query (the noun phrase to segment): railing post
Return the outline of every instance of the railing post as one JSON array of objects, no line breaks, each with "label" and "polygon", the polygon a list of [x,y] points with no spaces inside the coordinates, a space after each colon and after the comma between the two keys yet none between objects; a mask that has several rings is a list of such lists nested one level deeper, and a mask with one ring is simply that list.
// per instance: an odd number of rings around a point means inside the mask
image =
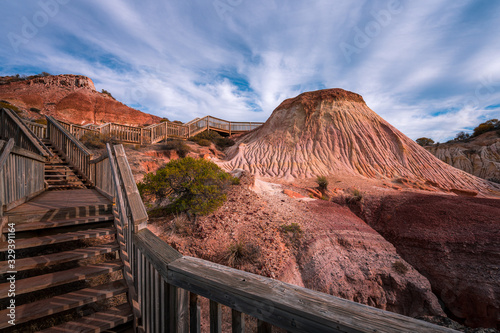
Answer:
[{"label": "railing post", "polygon": [[140,128],[140,145],[144,144],[143,143],[143,128]]},{"label": "railing post", "polygon": [[167,141],[168,137],[168,121],[165,121],[165,141]]}]

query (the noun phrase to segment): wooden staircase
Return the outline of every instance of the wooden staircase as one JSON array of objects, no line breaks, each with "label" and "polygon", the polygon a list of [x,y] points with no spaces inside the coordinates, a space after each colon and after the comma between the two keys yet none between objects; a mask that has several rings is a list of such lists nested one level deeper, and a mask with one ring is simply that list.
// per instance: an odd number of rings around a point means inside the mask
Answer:
[{"label": "wooden staircase", "polygon": [[74,170],[61,152],[55,148],[49,140],[43,139],[42,141],[47,148],[54,154],[45,164],[45,181],[49,190],[79,189],[84,188],[89,188],[90,184],[85,180],[81,174]]},{"label": "wooden staircase", "polygon": [[[128,289],[122,274],[123,264],[119,257],[119,245],[116,240],[116,232],[112,204],[94,190],[85,190],[49,191],[7,213],[8,223],[2,227],[2,241],[0,245],[1,260],[0,265],[0,315],[0,332],[33,332],[41,330],[45,332],[120,332],[132,329],[133,316],[127,297]],[[8,261],[8,241],[11,227],[15,228],[15,263]],[[15,299],[15,327],[8,323],[9,303],[11,299]],[[12,286],[8,278],[15,275],[15,297],[7,298]],[[81,202],[88,201],[89,205],[81,207]],[[72,201],[80,206],[69,206]]]}]

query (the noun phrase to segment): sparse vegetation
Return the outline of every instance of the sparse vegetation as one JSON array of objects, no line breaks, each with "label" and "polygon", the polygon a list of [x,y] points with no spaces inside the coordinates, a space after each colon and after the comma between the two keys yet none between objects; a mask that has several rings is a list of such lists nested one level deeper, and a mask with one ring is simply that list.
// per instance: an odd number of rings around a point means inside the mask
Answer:
[{"label": "sparse vegetation", "polygon": [[179,157],[184,158],[190,152],[190,148],[189,147],[184,141],[175,139],[174,140],[170,140],[165,143],[162,148],[165,150],[175,150],[179,156]]},{"label": "sparse vegetation", "polygon": [[469,139],[471,137],[470,134],[466,133],[462,131],[458,133],[457,134],[453,140],[454,141],[465,141]]},{"label": "sparse vegetation", "polygon": [[473,133],[471,137],[475,137],[487,132],[496,130],[500,129],[500,121],[497,119],[492,119],[482,123],[475,128],[474,127]]},{"label": "sparse vegetation", "polygon": [[95,132],[86,132],[80,139],[81,142],[87,147],[91,149],[101,149],[105,148],[107,142],[108,143],[114,143],[116,140],[116,138],[109,134],[103,134]]},{"label": "sparse vegetation", "polygon": [[46,118],[42,118],[34,120],[34,122],[39,124],[46,125],[47,125],[47,121]]},{"label": "sparse vegetation", "polygon": [[351,247],[351,243],[346,239],[342,237],[338,237],[337,240],[338,244],[343,247],[345,248],[349,248]]},{"label": "sparse vegetation", "polygon": [[316,182],[318,185],[320,190],[324,191],[325,190],[326,190],[329,184],[328,180],[327,180],[326,176],[319,176],[316,178]]},{"label": "sparse vegetation", "polygon": [[30,111],[39,113],[42,111],[40,109],[33,107],[32,108],[31,106]]},{"label": "sparse vegetation", "polygon": [[416,140],[416,143],[422,146],[427,146],[431,145],[435,143],[431,138],[421,137]]},{"label": "sparse vegetation", "polygon": [[260,248],[257,246],[240,240],[234,243],[229,246],[227,251],[226,258],[228,265],[232,267],[238,267],[246,263],[253,263],[258,257],[260,253]]},{"label": "sparse vegetation", "polygon": [[190,141],[198,143],[198,144],[203,146],[207,144],[207,141],[215,144],[219,149],[223,149],[232,146],[235,142],[232,140],[226,137],[221,136],[218,132],[209,130],[210,131],[205,131],[196,135],[196,136],[189,138]]},{"label": "sparse vegetation", "polygon": [[236,177],[232,177],[231,182],[232,185],[240,185],[240,178]]},{"label": "sparse vegetation", "polygon": [[288,225],[286,224],[281,225],[280,228],[281,232],[282,232],[287,235],[292,243],[292,244],[296,244],[302,237],[303,236],[303,232],[299,224],[297,223],[292,223]]},{"label": "sparse vegetation", "polygon": [[392,269],[393,267],[394,271],[402,275],[405,275],[408,271],[408,269],[405,264],[401,261],[395,261],[392,265]]},{"label": "sparse vegetation", "polygon": [[209,146],[213,143],[211,141],[204,139],[202,139],[197,142],[200,146]]},{"label": "sparse vegetation", "polygon": [[498,178],[491,178],[487,179],[488,181],[493,182],[499,184],[500,184],[500,179]]},{"label": "sparse vegetation", "polygon": [[225,172],[212,162],[202,159],[196,159],[189,157],[171,161],[166,165],[155,173],[150,173],[145,176],[143,182],[138,184],[139,189],[143,198],[149,197],[155,199],[158,205],[162,205],[166,202],[165,208],[167,212],[185,212],[189,215],[205,215],[213,211],[222,205],[226,199],[226,190],[230,184],[232,176]]},{"label": "sparse vegetation", "polygon": [[102,88],[101,93],[105,94],[114,99],[115,99],[112,95],[111,93],[104,89],[103,90]]}]

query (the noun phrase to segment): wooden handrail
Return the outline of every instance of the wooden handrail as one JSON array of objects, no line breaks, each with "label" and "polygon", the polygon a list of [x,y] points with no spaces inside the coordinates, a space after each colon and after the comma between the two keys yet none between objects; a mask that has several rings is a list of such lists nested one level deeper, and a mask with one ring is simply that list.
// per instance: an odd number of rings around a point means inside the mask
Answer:
[{"label": "wooden handrail", "polygon": [[46,116],[47,121],[48,137],[50,141],[59,152],[63,154],[64,158],[69,162],[78,173],[88,181],[92,183],[92,176],[91,172],[90,161],[92,158],[92,154],[86,147],[55,119],[50,116]]},{"label": "wooden handrail", "polygon": [[146,228],[147,214],[139,195],[122,145],[112,147],[108,143],[107,148],[115,190],[120,233],[118,237],[124,245],[122,249],[126,276],[133,296],[130,301],[134,307],[136,323],[143,332],[200,332],[200,309],[199,296],[210,299],[210,314],[211,330],[218,331],[221,323],[221,305],[232,308],[233,332],[244,332],[244,313],[257,318],[259,327],[277,326],[290,332],[454,332],[455,331],[401,315],[367,306],[315,291],[224,266],[200,259],[183,256]]},{"label": "wooden handrail", "polygon": [[0,139],[9,140],[10,138],[14,138],[16,146],[26,149],[45,157],[49,157],[52,156],[51,152],[47,149],[36,135],[32,132],[15,112],[6,108],[2,108],[0,111]]}]

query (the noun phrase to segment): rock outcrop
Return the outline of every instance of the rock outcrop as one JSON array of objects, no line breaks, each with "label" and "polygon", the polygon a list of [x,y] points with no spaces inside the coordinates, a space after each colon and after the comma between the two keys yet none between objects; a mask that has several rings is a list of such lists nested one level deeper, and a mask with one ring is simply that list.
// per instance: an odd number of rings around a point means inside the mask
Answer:
[{"label": "rock outcrop", "polygon": [[424,147],[435,156],[444,162],[456,168],[485,179],[494,179],[500,181],[500,135],[495,131],[491,131],[474,138],[466,142],[454,142]]},{"label": "rock outcrop", "polygon": [[23,116],[32,119],[38,119],[46,115],[51,115],[58,119],[68,122],[81,125],[89,123],[101,124],[111,122],[129,125],[147,125],[159,122],[161,118],[153,115],[147,114],[127,106],[106,94],[97,92],[91,79],[80,75],[60,75],[54,76],[50,75],[14,81],[0,80],[0,99],[7,101],[16,106],[23,111]]},{"label": "rock outcrop", "polygon": [[388,241],[395,246],[399,254],[429,280],[435,293],[445,305],[452,317],[464,321],[467,326],[500,328],[500,205],[497,199],[455,197],[447,195],[430,195],[406,193],[365,200],[363,218]]},{"label": "rock outcrop", "polygon": [[264,125],[238,138],[235,145],[228,150],[228,161],[222,164],[226,169],[241,168],[261,176],[292,178],[306,178],[332,174],[340,175],[344,174],[383,179],[407,179],[425,183],[432,187],[448,190],[456,189],[461,190],[486,191],[491,186],[488,182],[451,167],[439,160],[388,123],[369,108],[360,95],[340,89],[329,89],[300,94],[295,98],[285,100],[273,113]]}]

